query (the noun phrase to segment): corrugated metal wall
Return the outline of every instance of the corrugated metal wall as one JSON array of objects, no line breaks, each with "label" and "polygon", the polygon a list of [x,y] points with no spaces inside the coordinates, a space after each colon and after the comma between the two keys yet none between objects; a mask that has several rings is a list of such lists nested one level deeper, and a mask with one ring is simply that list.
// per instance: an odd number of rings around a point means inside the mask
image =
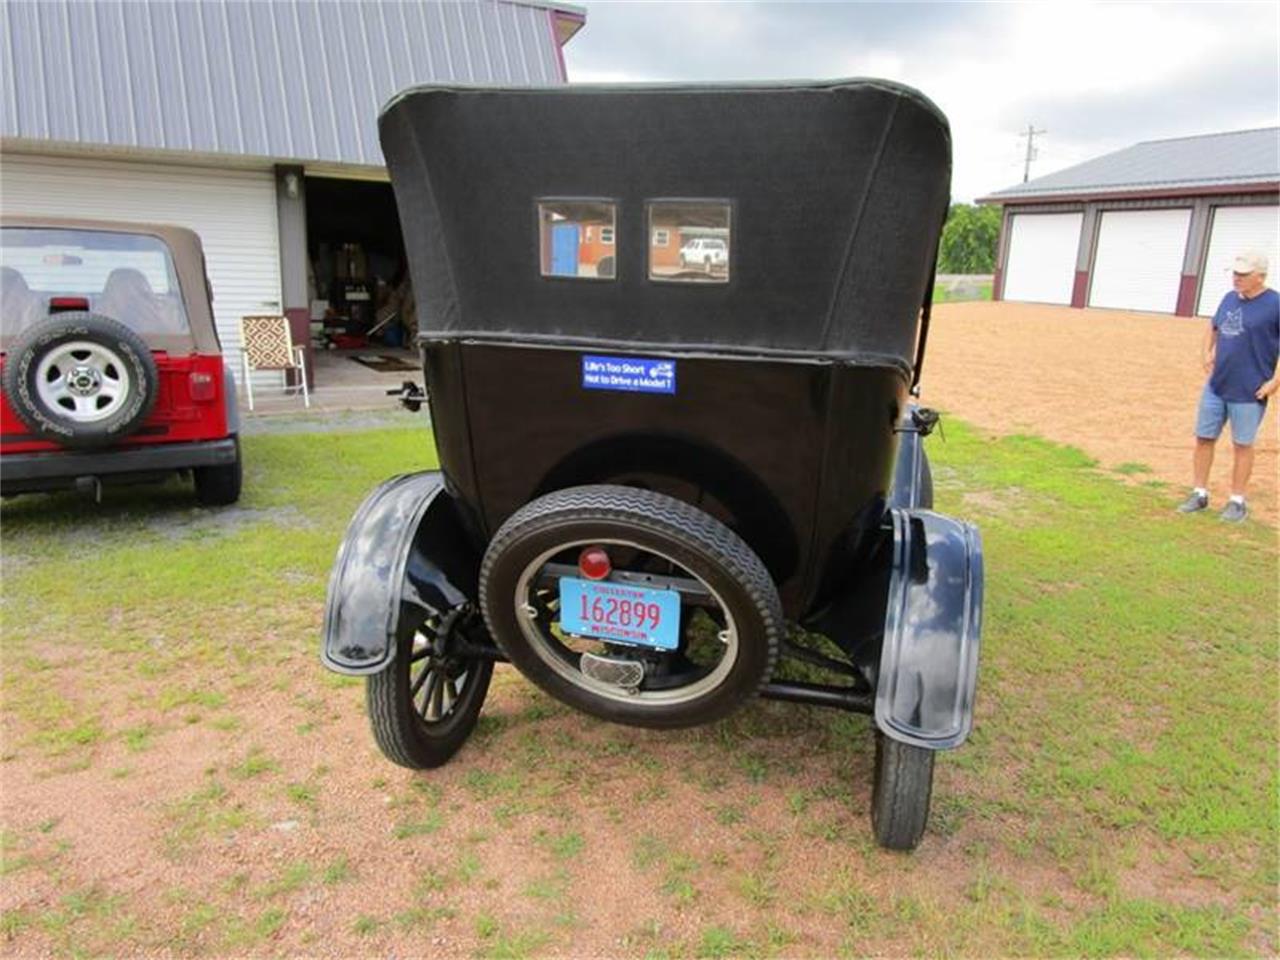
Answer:
[{"label": "corrugated metal wall", "polygon": [[0,1],[0,136],[32,139],[382,166],[375,123],[380,106],[401,88],[427,82],[555,85],[563,81],[550,9],[499,0],[463,2],[395,2],[391,0],[128,0],[36,0],[32,2]]}]

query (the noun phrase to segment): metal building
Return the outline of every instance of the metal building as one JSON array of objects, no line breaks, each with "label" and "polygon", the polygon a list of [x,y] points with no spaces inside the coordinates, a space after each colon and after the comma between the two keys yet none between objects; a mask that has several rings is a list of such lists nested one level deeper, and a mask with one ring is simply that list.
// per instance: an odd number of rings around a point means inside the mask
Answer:
[{"label": "metal building", "polygon": [[977,200],[1004,206],[993,294],[998,299],[1169,313],[1182,316],[1211,315],[1230,286],[1230,265],[1235,255],[1250,248],[1263,251],[1280,274],[1280,127],[1141,143]]},{"label": "metal building", "polygon": [[0,211],[174,223],[197,230],[204,242],[220,336],[231,361],[238,362],[240,316],[286,311],[305,338],[318,249],[354,240],[393,258],[400,234],[375,128],[379,109],[396,91],[424,82],[552,85],[567,82],[562,47],[586,21],[582,9],[546,0],[348,0],[338,3],[297,0],[0,0]]}]

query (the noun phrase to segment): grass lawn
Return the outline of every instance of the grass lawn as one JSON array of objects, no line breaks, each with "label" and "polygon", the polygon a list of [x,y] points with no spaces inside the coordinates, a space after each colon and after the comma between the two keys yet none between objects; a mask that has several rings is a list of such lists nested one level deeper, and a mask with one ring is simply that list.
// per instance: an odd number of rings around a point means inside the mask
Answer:
[{"label": "grass lawn", "polygon": [[326,674],[316,658],[324,589],[338,539],[360,498],[386,475],[431,466],[434,449],[421,429],[247,437],[246,497],[236,509],[198,510],[184,485],[110,493],[101,507],[69,497],[19,499],[3,506],[2,693],[0,928],[7,954],[114,954],[161,950],[210,956],[324,952],[456,956],[522,956],[544,952],[683,957],[915,954],[1059,956],[1274,955],[1277,880],[1277,549],[1274,529],[1172,514],[1171,495],[1134,463],[1107,475],[1077,451],[1027,437],[992,438],[951,419],[929,442],[940,510],[978,522],[986,545],[987,591],[977,724],[969,744],[939,759],[930,829],[915,856],[890,855],[873,847],[867,815],[870,742],[866,718],[761,702],[710,728],[664,734],[609,726],[571,713],[501,667],[475,739],[448,768],[418,776],[379,761],[365,728],[360,683]]}]

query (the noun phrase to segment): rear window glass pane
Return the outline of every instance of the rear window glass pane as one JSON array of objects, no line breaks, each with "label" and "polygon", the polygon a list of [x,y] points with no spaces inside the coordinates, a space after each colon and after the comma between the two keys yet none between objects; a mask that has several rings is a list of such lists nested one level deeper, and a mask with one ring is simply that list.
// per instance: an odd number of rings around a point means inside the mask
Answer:
[{"label": "rear window glass pane", "polygon": [[728,203],[714,201],[683,200],[679,201],[654,201],[649,204],[649,280],[665,282],[710,283],[727,283],[730,277],[731,249],[731,209]]},{"label": "rear window glass pane", "polygon": [[54,297],[82,297],[89,301],[89,310],[121,321],[140,334],[175,334],[189,331],[172,256],[165,242],[154,236],[113,232],[54,228],[7,227],[0,230],[0,297],[3,301],[2,321],[5,335],[12,335],[49,312],[49,300]]},{"label": "rear window glass pane", "polygon": [[538,203],[541,275],[548,277],[611,280],[616,276],[616,205],[608,202],[576,200],[545,200]]}]

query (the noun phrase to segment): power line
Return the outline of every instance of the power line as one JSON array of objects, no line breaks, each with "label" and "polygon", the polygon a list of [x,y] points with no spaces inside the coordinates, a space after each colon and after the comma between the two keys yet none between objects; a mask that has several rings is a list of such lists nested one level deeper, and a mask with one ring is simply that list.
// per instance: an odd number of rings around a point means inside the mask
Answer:
[{"label": "power line", "polygon": [[1027,142],[1024,165],[1024,172],[1023,183],[1028,182],[1031,162],[1038,157],[1038,152],[1034,145],[1035,136],[1045,134],[1049,131],[1043,130],[1037,130],[1029,123],[1027,129],[1024,133],[1019,134],[1019,138],[1026,138]]}]

